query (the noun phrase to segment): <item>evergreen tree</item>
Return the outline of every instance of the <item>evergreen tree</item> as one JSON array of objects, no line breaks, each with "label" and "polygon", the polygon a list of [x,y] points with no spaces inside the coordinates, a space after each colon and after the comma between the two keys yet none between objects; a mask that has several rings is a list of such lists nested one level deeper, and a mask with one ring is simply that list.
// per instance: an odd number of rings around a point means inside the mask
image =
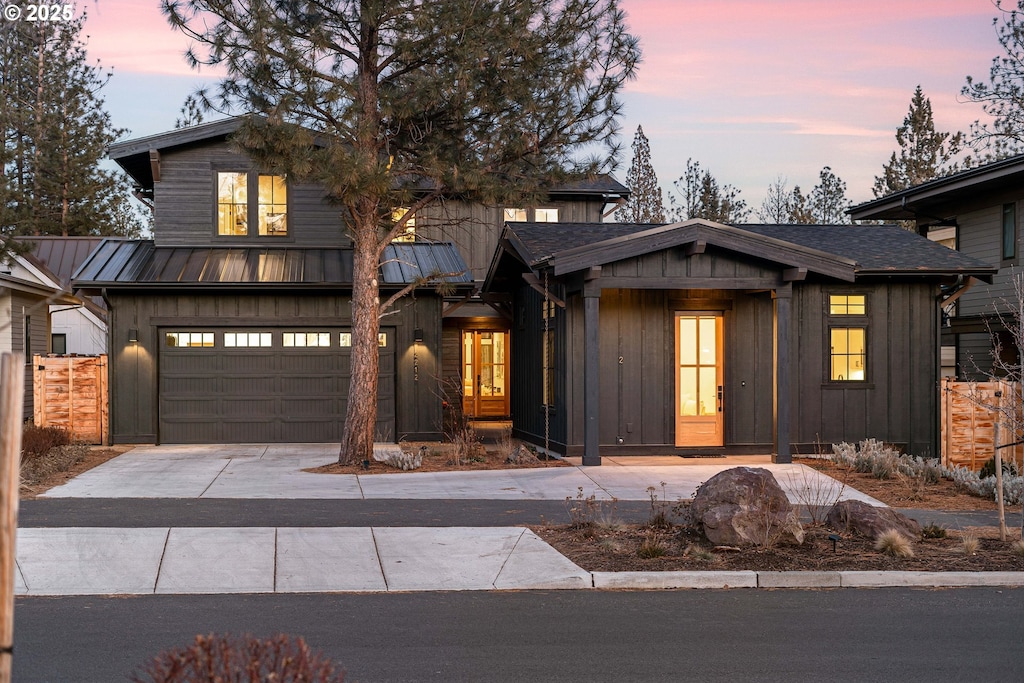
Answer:
[{"label": "evergreen tree", "polygon": [[847,224],[851,222],[845,211],[851,206],[845,194],[847,188],[846,183],[833,173],[830,167],[824,166],[819,175],[819,184],[814,187],[810,196],[810,207],[816,223],[827,225],[838,224]]},{"label": "evergreen tree", "polygon": [[721,186],[709,171],[702,169],[699,163],[691,158],[687,162],[686,173],[673,183],[678,192],[678,196],[670,194],[672,220],[681,221],[693,218],[700,218],[723,223],[740,223],[745,221],[749,214],[745,201],[739,198],[739,190],[728,184]]},{"label": "evergreen tree", "polygon": [[204,107],[202,101],[194,94],[190,94],[186,98],[180,110],[180,118],[176,119],[174,128],[178,129],[198,125],[202,123],[204,119]]},{"label": "evergreen tree", "polygon": [[873,189],[874,197],[881,197],[922,183],[935,178],[957,172],[959,167],[954,158],[962,151],[964,139],[963,133],[936,132],[930,100],[924,96],[921,86],[916,87],[905,119],[896,132],[896,139],[899,146],[899,155],[894,151],[889,161],[883,167],[883,174],[876,177]]},{"label": "evergreen tree", "polygon": [[[633,75],[640,55],[636,39],[628,33],[616,0],[445,0],[339,0],[335,2],[260,0],[163,0],[163,11],[172,25],[192,40],[191,63],[217,66],[227,74],[212,94],[198,93],[221,110],[260,113],[241,127],[233,140],[266,170],[321,184],[341,211],[353,248],[351,378],[339,462],[358,462],[370,457],[376,423],[379,318],[405,291],[380,302],[377,278],[381,252],[424,207],[453,195],[493,204],[519,204],[538,199],[550,184],[610,169],[618,152],[617,121],[621,108],[616,94]],[[401,220],[393,221],[393,208],[409,207]]]},{"label": "evergreen tree", "polygon": [[143,226],[129,205],[130,197],[124,175],[99,168],[109,144],[126,131],[114,128],[98,93],[110,76],[97,65],[89,64],[81,35],[85,14],[70,21],[48,22],[4,22],[0,27],[0,128],[3,132],[3,175],[0,193],[0,227],[5,235],[137,235]]},{"label": "evergreen tree", "polygon": [[1003,0],[996,0],[995,5],[1000,14],[992,21],[1004,54],[993,58],[990,68],[988,83],[980,82],[968,75],[961,91],[962,95],[972,101],[981,103],[985,113],[994,118],[991,124],[976,121],[972,126],[971,146],[979,150],[979,161],[989,161],[1024,152],[1024,0],[1004,5]]},{"label": "evergreen tree", "polygon": [[629,223],[665,223],[665,212],[663,204],[662,193],[651,160],[649,142],[643,131],[642,126],[638,126],[632,146],[633,159],[626,177],[626,184],[630,190],[630,196],[627,202],[615,212],[615,218],[618,222]]},{"label": "evergreen tree", "polygon": [[812,208],[810,198],[804,194],[799,186],[794,186],[790,202],[790,207],[789,222],[797,224],[815,224],[822,223],[816,217]]}]

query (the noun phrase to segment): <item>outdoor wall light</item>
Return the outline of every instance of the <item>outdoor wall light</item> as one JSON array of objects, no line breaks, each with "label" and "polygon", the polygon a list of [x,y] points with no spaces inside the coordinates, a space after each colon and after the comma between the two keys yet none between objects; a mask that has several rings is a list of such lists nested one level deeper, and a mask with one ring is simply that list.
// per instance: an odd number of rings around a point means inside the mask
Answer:
[{"label": "outdoor wall light", "polygon": [[424,341],[424,332],[422,328],[414,328],[414,342],[421,343]]},{"label": "outdoor wall light", "polygon": [[129,340],[128,338],[129,343],[138,343],[139,339],[139,333],[137,328],[130,328],[129,333]]}]

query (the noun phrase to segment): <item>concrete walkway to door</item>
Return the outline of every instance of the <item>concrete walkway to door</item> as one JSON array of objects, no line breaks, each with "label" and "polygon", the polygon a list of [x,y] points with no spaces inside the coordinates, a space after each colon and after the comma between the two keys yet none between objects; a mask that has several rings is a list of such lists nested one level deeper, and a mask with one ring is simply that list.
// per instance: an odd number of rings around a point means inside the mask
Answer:
[{"label": "concrete walkway to door", "polygon": [[333,444],[189,445],[140,446],[43,494],[47,498],[202,498],[253,499],[451,499],[564,500],[582,490],[584,496],[595,495],[598,499],[649,500],[651,486],[662,500],[689,499],[699,485],[722,470],[740,464],[769,468],[794,504],[807,499],[797,492],[802,488],[821,492],[840,491],[842,499],[858,499],[880,507],[882,503],[800,464],[772,464],[765,458],[748,457],[698,460],[699,464],[680,458],[607,458],[603,467],[570,467],[425,473],[411,472],[368,475],[338,475],[316,474],[302,471],[334,462],[339,446]]}]

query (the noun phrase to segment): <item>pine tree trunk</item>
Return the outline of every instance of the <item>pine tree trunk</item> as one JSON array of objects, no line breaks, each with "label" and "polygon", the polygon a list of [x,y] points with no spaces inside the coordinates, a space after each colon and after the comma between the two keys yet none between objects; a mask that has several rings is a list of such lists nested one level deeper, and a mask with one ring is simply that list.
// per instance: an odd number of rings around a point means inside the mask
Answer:
[{"label": "pine tree trunk", "polygon": [[352,309],[352,339],[351,376],[343,434],[338,463],[353,464],[370,459],[375,435],[377,408],[379,351],[378,343],[379,325],[379,290],[377,281],[379,262],[375,228],[354,230]]}]

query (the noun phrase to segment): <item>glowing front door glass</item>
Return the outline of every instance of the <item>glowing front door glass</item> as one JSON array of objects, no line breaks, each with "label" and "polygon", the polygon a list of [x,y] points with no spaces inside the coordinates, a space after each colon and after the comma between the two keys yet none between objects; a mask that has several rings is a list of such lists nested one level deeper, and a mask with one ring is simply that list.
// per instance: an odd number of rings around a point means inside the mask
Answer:
[{"label": "glowing front door glass", "polygon": [[680,397],[679,408],[681,416],[712,416],[717,412],[717,349],[716,316],[679,316],[679,337],[680,341],[679,358]]}]

